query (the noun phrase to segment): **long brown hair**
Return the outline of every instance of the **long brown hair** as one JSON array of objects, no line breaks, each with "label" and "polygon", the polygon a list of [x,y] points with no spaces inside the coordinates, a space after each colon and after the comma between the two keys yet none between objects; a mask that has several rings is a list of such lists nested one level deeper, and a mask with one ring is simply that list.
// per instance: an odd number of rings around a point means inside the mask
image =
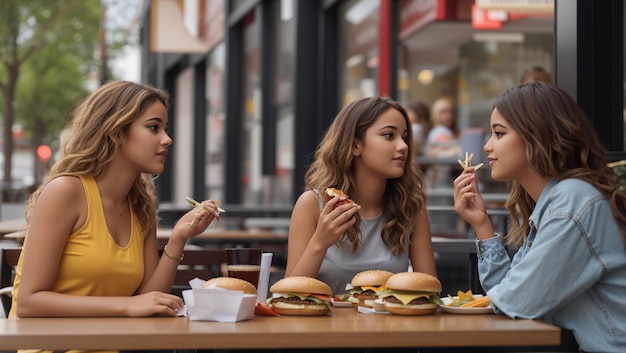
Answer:
[{"label": "long brown hair", "polygon": [[[354,157],[352,153],[356,140],[364,140],[367,129],[378,119],[378,117],[389,109],[394,109],[400,112],[404,118],[407,127],[411,126],[406,112],[398,102],[386,97],[373,97],[357,100],[345,106],[338,114],[326,132],[315,153],[315,160],[307,171],[305,178],[306,189],[323,191],[327,187],[332,186],[336,187],[350,195],[357,188],[354,177],[353,162]],[[419,212],[426,212],[426,197],[423,187],[423,180],[414,163],[406,162],[404,168],[404,173],[400,178],[388,179],[383,202],[383,216],[386,222],[381,235],[386,246],[395,254],[404,252],[407,234],[415,219],[415,215]],[[358,249],[360,242],[361,226],[360,219],[357,217],[357,223],[347,231],[340,240],[340,244],[349,244],[354,252]],[[413,160],[412,146],[414,142],[412,136],[408,134],[409,149],[406,161]]]},{"label": "long brown hair", "polygon": [[[166,92],[150,86],[127,81],[114,81],[101,86],[81,103],[75,110],[69,131],[61,147],[61,158],[52,166],[49,174],[40,187],[31,195],[26,208],[26,219],[29,224],[34,206],[43,188],[52,180],[60,176],[80,176],[91,175],[96,179],[103,174],[115,154],[117,146],[110,137],[120,133],[124,135],[128,133],[129,126],[136,119],[155,101],[159,101],[167,107],[169,96]],[[151,175],[143,174],[136,179],[128,195],[132,208],[137,216],[144,232],[157,223],[157,203],[154,193],[154,183]]]},{"label": "long brown hair", "polygon": [[[566,92],[557,86],[541,82],[532,82],[511,88],[495,100],[493,107],[503,116],[517,134],[525,141],[526,155],[533,172],[546,179],[560,180],[575,178],[583,180],[593,185],[609,199],[613,215],[619,226],[621,235],[626,247],[626,196],[620,188],[618,177],[614,170],[607,165],[606,151],[595,132],[590,122],[582,110]],[[511,218],[512,227],[507,236],[507,243],[521,245],[527,236],[530,227],[528,219],[536,204],[530,196],[515,180],[511,185],[511,192],[507,205]]]}]

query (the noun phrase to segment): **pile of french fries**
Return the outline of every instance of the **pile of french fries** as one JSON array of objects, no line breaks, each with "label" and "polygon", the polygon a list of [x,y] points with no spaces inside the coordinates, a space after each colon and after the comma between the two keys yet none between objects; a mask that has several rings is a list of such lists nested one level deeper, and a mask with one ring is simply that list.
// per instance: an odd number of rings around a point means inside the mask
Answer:
[{"label": "pile of french fries", "polygon": [[457,297],[447,296],[452,300],[446,305],[464,308],[472,308],[485,307],[490,304],[490,300],[488,296],[484,296],[476,298],[473,294],[471,290],[464,292],[459,290],[457,293]]}]

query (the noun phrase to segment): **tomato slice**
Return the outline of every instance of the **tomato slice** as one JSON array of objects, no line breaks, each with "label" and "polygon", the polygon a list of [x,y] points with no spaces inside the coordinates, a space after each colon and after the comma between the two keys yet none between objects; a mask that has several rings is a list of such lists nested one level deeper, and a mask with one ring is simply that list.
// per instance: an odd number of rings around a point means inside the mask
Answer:
[{"label": "tomato slice", "polygon": [[327,295],[317,294],[310,294],[310,296],[317,298],[324,301],[331,301],[331,297]]},{"label": "tomato slice", "polygon": [[274,311],[264,303],[257,303],[256,308],[255,306],[254,314],[258,315],[273,316],[279,316],[279,314]]}]

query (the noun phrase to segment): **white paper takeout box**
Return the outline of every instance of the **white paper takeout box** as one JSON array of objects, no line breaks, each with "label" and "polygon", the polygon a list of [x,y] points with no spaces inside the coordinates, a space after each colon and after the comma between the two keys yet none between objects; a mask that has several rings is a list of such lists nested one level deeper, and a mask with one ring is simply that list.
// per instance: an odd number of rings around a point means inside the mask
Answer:
[{"label": "white paper takeout box", "polygon": [[190,320],[205,321],[234,322],[248,320],[253,317],[256,304],[257,296],[250,294],[245,294],[241,291],[229,290],[218,288],[203,288],[201,286],[206,282],[197,278],[190,281],[191,289],[182,292],[188,316]]}]

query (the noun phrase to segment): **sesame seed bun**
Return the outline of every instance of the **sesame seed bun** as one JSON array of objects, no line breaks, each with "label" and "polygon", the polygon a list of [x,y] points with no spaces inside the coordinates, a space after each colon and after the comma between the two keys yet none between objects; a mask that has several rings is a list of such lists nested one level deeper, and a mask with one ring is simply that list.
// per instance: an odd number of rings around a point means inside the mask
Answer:
[{"label": "sesame seed bun", "polygon": [[202,285],[202,288],[211,288],[215,287],[229,290],[235,290],[244,292],[244,294],[250,294],[257,295],[257,291],[253,284],[247,281],[238,278],[230,277],[217,277],[209,280]]},{"label": "sesame seed bun", "polygon": [[392,276],[387,280],[386,285],[389,289],[400,291],[410,291],[434,293],[440,293],[442,289],[441,282],[435,277],[424,273],[416,272],[401,272],[403,273],[398,273]]},{"label": "sesame seed bun", "polygon": [[270,292],[274,293],[281,292],[291,292],[312,293],[332,296],[332,290],[327,284],[315,278],[303,276],[293,276],[289,277],[286,277],[278,281],[270,288]]},{"label": "sesame seed bun", "polygon": [[351,283],[350,283],[352,287],[369,286],[380,286],[386,284],[387,280],[394,274],[392,272],[381,270],[367,270],[358,273],[353,277]]}]

